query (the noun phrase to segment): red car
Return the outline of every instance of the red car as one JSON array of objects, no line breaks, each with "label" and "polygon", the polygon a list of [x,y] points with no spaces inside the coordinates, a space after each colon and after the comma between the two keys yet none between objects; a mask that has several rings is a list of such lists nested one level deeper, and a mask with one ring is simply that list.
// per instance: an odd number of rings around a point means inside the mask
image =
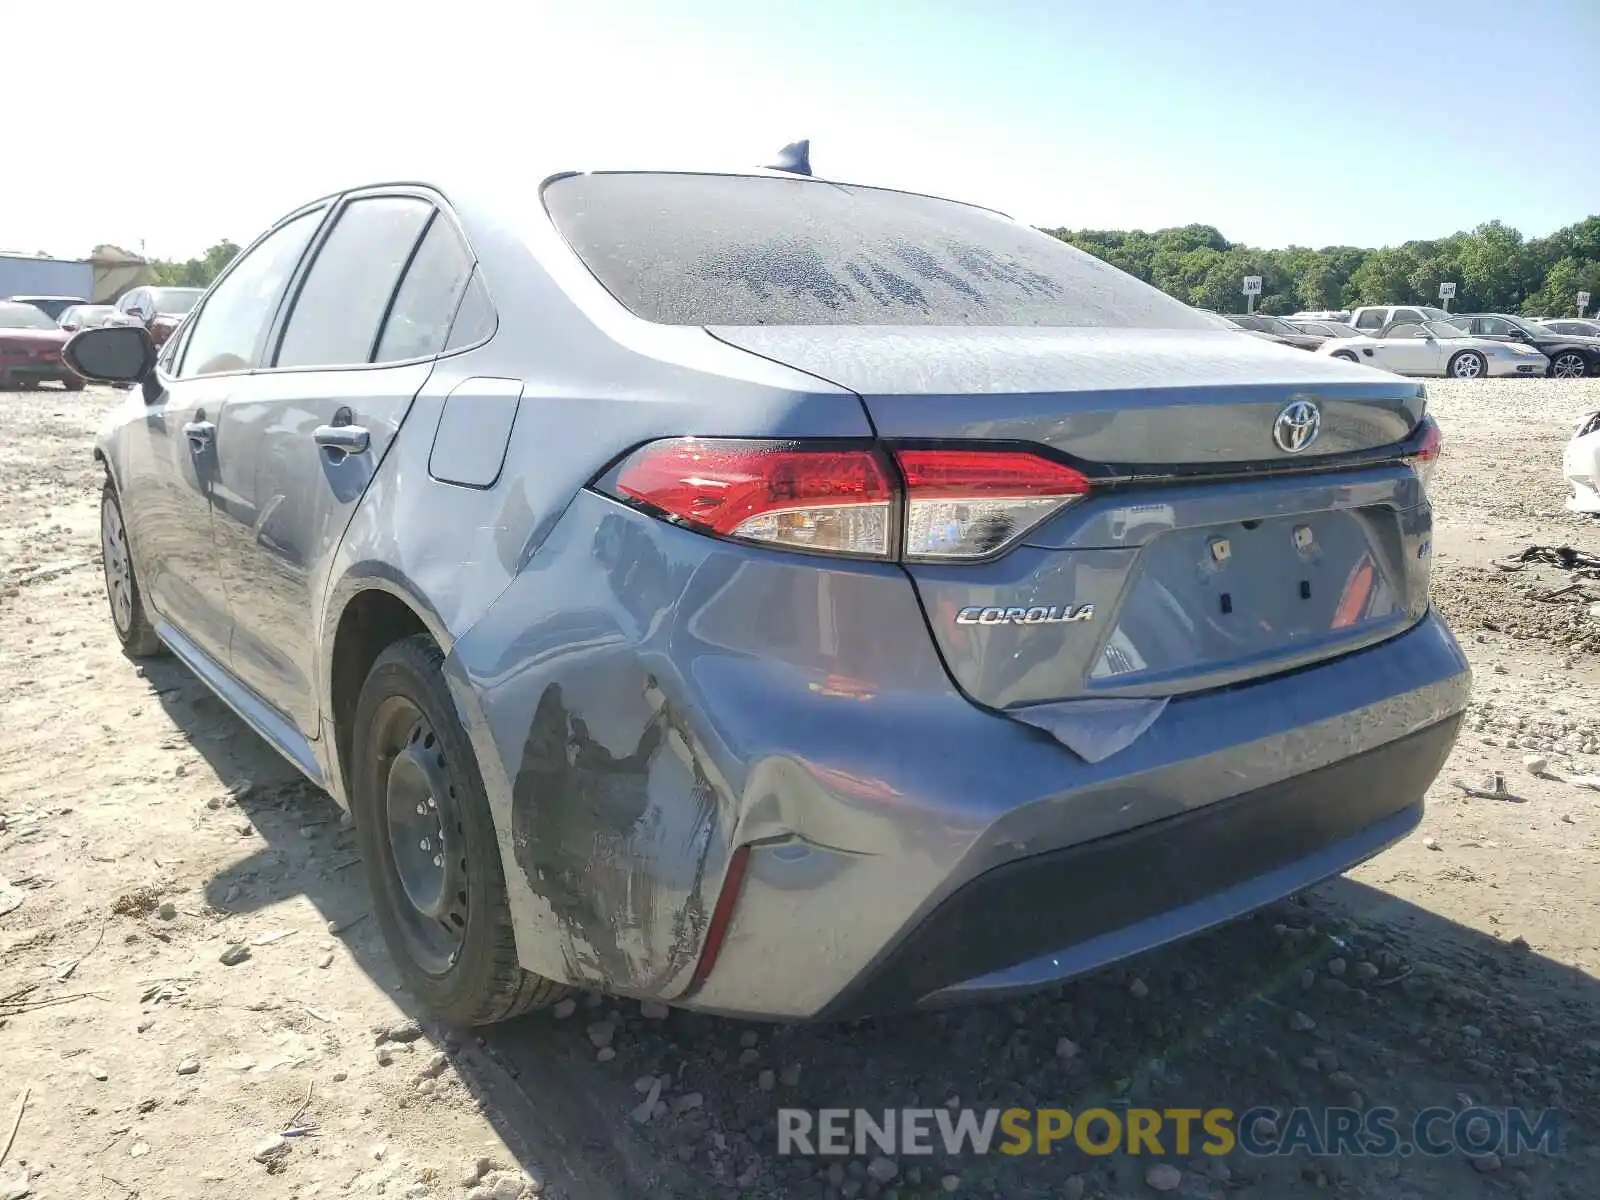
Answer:
[{"label": "red car", "polygon": [[156,346],[162,346],[190,311],[203,293],[202,288],[145,286],[130,290],[116,301],[116,313],[107,324],[140,324],[148,329]]},{"label": "red car", "polygon": [[65,365],[61,351],[70,335],[39,309],[28,303],[0,301],[0,389],[18,387],[30,390],[42,382],[60,382],[68,391],[81,391],[86,382]]}]

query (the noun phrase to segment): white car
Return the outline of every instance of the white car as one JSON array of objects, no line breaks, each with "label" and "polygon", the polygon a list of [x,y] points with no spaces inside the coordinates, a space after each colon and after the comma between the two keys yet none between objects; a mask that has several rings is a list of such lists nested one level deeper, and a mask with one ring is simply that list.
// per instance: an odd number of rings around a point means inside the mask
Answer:
[{"label": "white car", "polygon": [[1443,376],[1462,379],[1502,376],[1544,376],[1549,365],[1547,356],[1524,344],[1471,336],[1459,326],[1447,321],[1432,320],[1421,323],[1395,323],[1376,333],[1329,341],[1314,352],[1382,368],[1396,373],[1415,376]]},{"label": "white car", "polygon": [[1567,500],[1566,509],[1576,513],[1600,514],[1600,411],[1588,413],[1579,424],[1563,455],[1563,474],[1574,490],[1574,495]]}]

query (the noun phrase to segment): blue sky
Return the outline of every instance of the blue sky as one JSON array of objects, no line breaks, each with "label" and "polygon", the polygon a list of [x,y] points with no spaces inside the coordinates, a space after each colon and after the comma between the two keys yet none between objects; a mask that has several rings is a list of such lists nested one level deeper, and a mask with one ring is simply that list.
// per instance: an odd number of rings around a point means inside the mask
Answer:
[{"label": "blue sky", "polygon": [[[81,0],[71,7],[73,29],[88,30],[85,70],[64,71],[62,53],[8,57],[9,94],[71,101],[92,78],[100,107],[50,102],[38,127],[63,146],[83,145],[73,174],[44,169],[0,190],[0,247],[79,255],[101,240],[186,257],[225,235],[244,242],[296,202],[348,183],[497,164],[577,166],[639,161],[744,164],[794,136],[810,135],[817,172],[980,200],[1037,224],[1126,229],[1204,221],[1251,245],[1391,244],[1503,219],[1534,237],[1600,210],[1600,0],[1266,3],[1099,0],[1092,2],[906,0],[739,3],[732,0],[464,0],[357,5],[348,0],[166,0],[155,9],[121,0]],[[11,45],[65,45],[60,6],[23,4],[6,16]],[[110,115],[92,139],[80,111]]]}]

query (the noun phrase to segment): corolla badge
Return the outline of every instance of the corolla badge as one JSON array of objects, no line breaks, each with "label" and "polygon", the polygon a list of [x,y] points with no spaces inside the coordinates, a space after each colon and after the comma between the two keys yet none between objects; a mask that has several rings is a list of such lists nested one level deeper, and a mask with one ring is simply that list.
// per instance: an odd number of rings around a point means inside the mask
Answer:
[{"label": "corolla badge", "polygon": [[1286,405],[1276,417],[1273,428],[1273,437],[1277,446],[1286,453],[1297,453],[1309,447],[1320,433],[1321,413],[1315,404],[1306,400],[1295,400]]},{"label": "corolla badge", "polygon": [[1010,624],[1029,625],[1054,624],[1093,620],[1094,608],[1091,603],[1078,606],[1068,605],[1024,607],[995,607],[973,606],[961,608],[956,617],[956,623],[964,625],[1001,625]]}]

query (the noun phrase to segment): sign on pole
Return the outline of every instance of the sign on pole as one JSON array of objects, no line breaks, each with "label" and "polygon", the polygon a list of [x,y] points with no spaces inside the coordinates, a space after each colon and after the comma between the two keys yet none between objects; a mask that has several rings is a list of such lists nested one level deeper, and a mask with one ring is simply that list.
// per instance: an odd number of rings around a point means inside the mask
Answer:
[{"label": "sign on pole", "polygon": [[1589,291],[1578,291],[1576,294],[1576,301],[1578,309],[1578,316],[1583,317],[1591,297]]},{"label": "sign on pole", "polygon": [[1452,282],[1441,282],[1439,285],[1438,296],[1440,300],[1444,305],[1445,311],[1449,312],[1449,302],[1455,297],[1456,291],[1456,283]]},{"label": "sign on pole", "polygon": [[1244,276],[1243,281],[1243,293],[1247,299],[1247,312],[1253,312],[1254,298],[1262,293],[1262,276]]}]

